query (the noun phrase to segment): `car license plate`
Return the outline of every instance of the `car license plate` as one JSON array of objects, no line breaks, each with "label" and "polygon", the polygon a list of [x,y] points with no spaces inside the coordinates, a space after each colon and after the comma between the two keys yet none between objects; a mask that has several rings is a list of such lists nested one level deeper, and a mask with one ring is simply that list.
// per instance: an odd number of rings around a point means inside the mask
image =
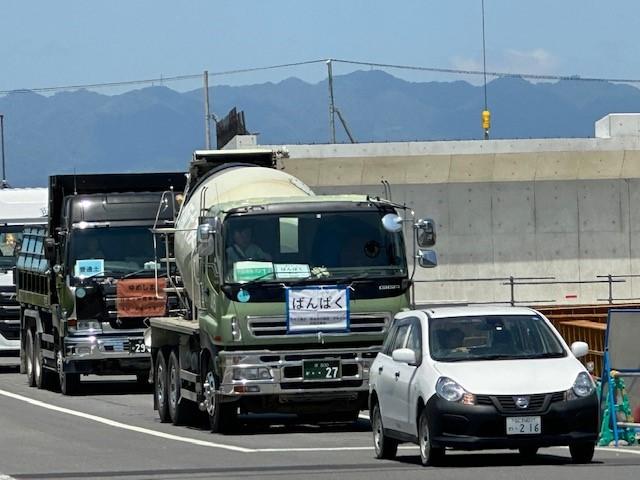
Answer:
[{"label": "car license plate", "polygon": [[535,435],[541,433],[541,416],[531,416],[529,417],[508,417],[506,420],[506,431],[507,435]]},{"label": "car license plate", "polygon": [[130,353],[146,353],[150,351],[144,342],[144,339],[129,339],[129,349]]},{"label": "car license plate", "polygon": [[303,361],[303,380],[335,380],[341,378],[341,364],[339,360],[315,360],[311,361]]}]

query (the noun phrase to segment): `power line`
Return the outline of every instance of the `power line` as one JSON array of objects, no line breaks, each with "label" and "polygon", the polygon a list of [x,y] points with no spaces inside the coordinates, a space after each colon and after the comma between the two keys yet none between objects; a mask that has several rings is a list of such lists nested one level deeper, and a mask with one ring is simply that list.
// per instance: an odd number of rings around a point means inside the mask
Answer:
[{"label": "power line", "polygon": [[[94,89],[153,84],[154,83],[174,82],[179,81],[198,79],[202,78],[202,73],[197,73],[165,77],[124,81],[95,83],[91,84],[81,84],[58,86],[30,88],[26,89],[0,90],[0,95],[4,95],[12,93],[43,93],[68,90],[83,89]],[[319,63],[323,63],[327,60],[322,59],[318,60],[313,60],[260,67],[254,67],[209,73],[209,76],[224,76],[245,73],[278,69]]]},{"label": "power line", "polygon": [[[632,78],[585,77],[574,75],[552,75],[476,70],[470,70],[407,65],[340,59],[332,59],[332,62],[351,65],[403,70],[460,75],[486,75],[492,77],[506,77],[536,80],[559,80],[640,84],[640,79]],[[13,93],[45,93],[59,91],[82,89],[96,89],[175,82],[203,78],[201,73],[164,77],[112,82],[105,82],[86,84],[76,84],[57,86],[16,89],[10,90],[0,90],[0,95],[5,95]],[[322,63],[326,63],[327,59],[318,59],[305,61],[258,67],[253,67],[215,72],[210,72],[209,76],[224,76],[294,67]]]},{"label": "power line", "polygon": [[[508,77],[539,80],[562,80],[619,83],[640,83],[640,79],[607,78],[589,77],[584,77],[576,75],[552,75],[534,74],[507,72],[487,71],[485,75],[495,77]],[[481,70],[469,70],[429,67],[369,62],[358,61],[342,59],[333,59],[333,63],[339,63],[364,66],[395,69],[432,72],[433,73],[442,73],[464,75],[484,75],[485,72]]]}]

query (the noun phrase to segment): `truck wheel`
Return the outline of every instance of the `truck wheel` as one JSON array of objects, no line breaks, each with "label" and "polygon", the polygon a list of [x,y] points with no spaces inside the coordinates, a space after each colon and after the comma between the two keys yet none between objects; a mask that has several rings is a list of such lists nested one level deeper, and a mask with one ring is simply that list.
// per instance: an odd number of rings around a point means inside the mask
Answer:
[{"label": "truck wheel", "polygon": [[427,411],[424,408],[419,418],[419,442],[421,462],[423,466],[427,466],[438,465],[444,458],[445,452],[444,448],[437,448],[432,446],[431,441],[431,436],[428,423]]},{"label": "truck wheel", "polygon": [[51,372],[44,367],[44,359],[42,349],[40,336],[37,334],[35,335],[34,350],[34,377],[36,386],[38,389],[42,389],[47,388],[50,384]]},{"label": "truck wheel", "polygon": [[65,373],[63,370],[63,364],[62,351],[58,350],[56,357],[56,361],[58,373],[60,389],[63,395],[72,395],[76,393],[80,385],[80,374],[76,373]]},{"label": "truck wheel", "polygon": [[168,377],[167,372],[167,368],[165,356],[162,351],[158,351],[155,363],[155,384],[154,388],[155,402],[157,407],[159,418],[162,423],[166,423],[170,421],[167,396],[168,396],[167,381]]},{"label": "truck wheel", "polygon": [[178,425],[186,423],[193,409],[189,409],[190,405],[184,400],[181,401],[181,385],[179,361],[175,349],[170,353],[168,369],[168,381],[167,383],[168,395],[167,399],[169,415],[173,424]]},{"label": "truck wheel", "polygon": [[375,455],[379,459],[393,459],[396,455],[399,442],[397,440],[390,438],[384,434],[384,432],[379,404],[375,402],[371,417]]},{"label": "truck wheel", "polygon": [[25,349],[24,356],[25,354],[26,372],[28,384],[31,388],[36,385],[35,381],[34,368],[34,347],[33,334],[30,328],[26,332],[25,345]]},{"label": "truck wheel", "polygon": [[595,447],[595,442],[588,442],[586,443],[580,443],[570,444],[569,447],[570,453],[573,463],[580,464],[587,463],[591,463],[594,455]]},{"label": "truck wheel", "polygon": [[207,363],[206,374],[204,385],[204,403],[209,419],[210,428],[213,433],[226,433],[231,431],[236,422],[237,416],[237,407],[235,403],[227,404],[221,402],[220,396],[217,392],[219,385],[219,381],[214,372],[213,360],[209,358]]}]

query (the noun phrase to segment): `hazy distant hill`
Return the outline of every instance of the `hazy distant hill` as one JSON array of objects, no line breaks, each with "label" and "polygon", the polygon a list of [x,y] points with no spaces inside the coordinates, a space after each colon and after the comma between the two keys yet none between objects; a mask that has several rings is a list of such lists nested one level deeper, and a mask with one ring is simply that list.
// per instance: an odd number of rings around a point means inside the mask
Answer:
[{"label": "hazy distant hill", "polygon": [[[0,110],[5,116],[5,137],[8,178],[12,185],[45,185],[47,174],[76,172],[183,170],[192,150],[204,145],[202,90],[181,93],[157,86],[111,96],[86,91],[66,92],[47,97],[32,93],[15,93],[0,98]],[[358,142],[481,138],[480,113],[483,103],[482,89],[462,81],[416,83],[402,80],[380,71],[361,71],[334,78],[336,102]],[[492,115],[492,138],[571,137],[591,137],[596,119],[611,112],[640,112],[640,90],[630,86],[604,83],[562,81],[557,83],[532,84],[519,78],[503,78],[492,81],[487,88]],[[237,87],[217,86],[211,90],[214,111],[221,116],[235,106],[245,111],[249,130],[260,133],[259,140],[263,144],[325,143],[328,139],[327,81],[315,85],[290,77],[282,82]],[[347,140],[338,124],[339,141]]]}]

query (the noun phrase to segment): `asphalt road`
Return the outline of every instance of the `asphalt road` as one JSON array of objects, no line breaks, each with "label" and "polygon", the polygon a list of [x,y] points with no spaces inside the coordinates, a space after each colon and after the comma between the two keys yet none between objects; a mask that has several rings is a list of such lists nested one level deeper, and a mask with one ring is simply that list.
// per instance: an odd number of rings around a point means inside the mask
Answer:
[{"label": "asphalt road", "polygon": [[380,461],[373,457],[368,421],[364,417],[354,426],[328,425],[324,426],[298,425],[288,418],[271,418],[279,424],[270,426],[262,419],[247,419],[246,424],[233,435],[212,434],[197,424],[176,427],[160,423],[152,407],[151,390],[138,387],[133,380],[123,382],[96,378],[85,383],[79,396],[65,397],[56,392],[29,388],[7,358],[0,360],[0,479],[139,479],[262,478],[397,479],[508,479],[547,480],[555,478],[589,480],[640,478],[640,449],[598,450],[594,463],[587,465],[571,465],[568,450],[562,448],[544,449],[533,462],[523,464],[518,454],[506,451],[475,453],[450,452],[443,467],[425,469],[420,466],[417,448],[408,445],[401,448],[397,461]]}]

